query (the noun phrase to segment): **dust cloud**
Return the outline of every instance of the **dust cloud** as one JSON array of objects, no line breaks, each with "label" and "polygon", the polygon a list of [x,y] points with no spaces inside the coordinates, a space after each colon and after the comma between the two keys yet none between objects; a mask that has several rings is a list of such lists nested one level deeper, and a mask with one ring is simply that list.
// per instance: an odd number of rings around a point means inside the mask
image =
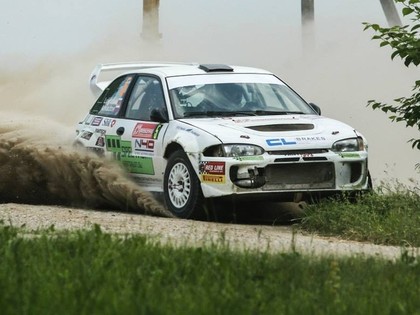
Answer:
[{"label": "dust cloud", "polygon": [[14,118],[12,113],[0,112],[0,176],[0,202],[39,204],[51,204],[106,209],[114,209],[160,216],[171,216],[160,203],[155,200],[151,194],[140,190],[124,173],[122,169],[116,164],[86,152],[78,151],[71,146],[71,135],[70,130],[61,125],[43,118],[26,118],[21,116]]},{"label": "dust cloud", "polygon": [[121,167],[112,161],[101,159],[95,155],[76,150],[72,145],[75,134],[75,127],[78,121],[86,115],[94,101],[88,86],[89,73],[98,62],[94,53],[85,52],[71,57],[53,56],[47,59],[41,59],[31,67],[16,68],[12,70],[3,69],[0,74],[0,202],[39,204],[50,204],[127,211],[167,217],[173,217],[150,193],[144,191],[129,178]]}]

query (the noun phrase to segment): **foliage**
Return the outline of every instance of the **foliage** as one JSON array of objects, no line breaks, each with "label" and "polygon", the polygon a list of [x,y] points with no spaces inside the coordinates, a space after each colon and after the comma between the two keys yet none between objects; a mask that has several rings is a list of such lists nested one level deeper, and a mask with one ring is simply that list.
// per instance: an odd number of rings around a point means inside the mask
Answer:
[{"label": "foliage", "polygon": [[[382,27],[377,24],[364,23],[366,29],[371,29],[377,33],[371,38],[382,41],[379,47],[390,46],[393,51],[390,58],[394,59],[397,56],[401,58],[407,67],[411,65],[418,66],[420,62],[420,0],[395,0],[396,3],[401,3],[403,6],[402,12],[403,16],[411,17],[412,25],[396,26],[387,28]],[[396,104],[389,104],[383,103],[373,100],[368,101],[368,106],[372,106],[373,109],[379,109],[388,114],[390,119],[396,122],[405,122],[407,127],[412,127],[416,126],[420,131],[420,80],[416,80],[412,90],[413,94],[409,97],[402,97],[395,99]],[[420,150],[420,139],[411,139],[412,147]]]},{"label": "foliage", "polygon": [[305,212],[305,216],[302,220],[302,229],[324,235],[337,236],[358,241],[366,241],[379,244],[420,247],[420,197],[418,188],[410,188],[404,185],[397,183],[392,185],[386,184],[378,185],[377,191],[367,194],[361,196],[355,200],[346,198],[325,200],[317,204],[309,205]]},{"label": "foliage", "polygon": [[360,257],[344,258],[312,258],[303,256],[295,252],[284,254],[273,254],[247,251],[239,252],[229,249],[227,245],[191,248],[181,246],[175,247],[162,245],[140,236],[115,236],[105,233],[97,226],[90,231],[80,231],[61,235],[52,229],[37,235],[25,235],[13,228],[0,225],[0,308],[3,314],[184,314],[410,314],[417,314],[420,308],[419,291],[420,266],[418,258],[406,254],[396,261]]}]

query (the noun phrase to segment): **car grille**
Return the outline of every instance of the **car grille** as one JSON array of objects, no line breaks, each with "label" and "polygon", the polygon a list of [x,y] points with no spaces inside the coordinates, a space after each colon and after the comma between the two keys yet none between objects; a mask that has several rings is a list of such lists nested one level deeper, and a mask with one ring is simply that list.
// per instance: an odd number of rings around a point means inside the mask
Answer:
[{"label": "car grille", "polygon": [[326,153],[330,150],[326,149],[302,149],[300,150],[279,150],[267,151],[268,154],[273,155],[303,155],[307,156],[315,154]]},{"label": "car grille", "polygon": [[275,190],[299,190],[322,189],[331,189],[335,187],[335,174],[334,163],[328,162],[320,162],[316,163],[288,163],[268,165],[265,169],[266,183],[261,189],[268,191]]}]

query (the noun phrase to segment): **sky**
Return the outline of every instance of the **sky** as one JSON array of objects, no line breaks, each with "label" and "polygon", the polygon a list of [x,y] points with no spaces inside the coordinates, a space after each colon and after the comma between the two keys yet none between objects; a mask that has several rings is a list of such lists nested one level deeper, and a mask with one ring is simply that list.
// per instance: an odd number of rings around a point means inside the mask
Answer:
[{"label": "sky", "polygon": [[363,21],[387,25],[379,0],[315,0],[315,20],[311,40],[303,40],[300,12],[300,1],[296,0],[182,0],[160,0],[159,41],[149,41],[142,37],[142,1],[126,0],[68,0],[4,1],[0,15],[0,94],[3,100],[0,110],[12,110],[19,113],[44,117],[72,128],[89,109],[94,101],[87,84],[90,72],[97,63],[143,60],[233,64],[260,67],[274,72],[288,83],[307,100],[320,106],[324,115],[348,123],[366,136],[369,142],[370,164],[372,175],[377,182],[399,180],[403,182],[418,181],[420,176],[413,170],[420,154],[406,142],[419,134],[417,130],[406,128],[403,123],[393,123],[381,112],[365,107],[369,99],[388,102],[397,97],[409,95],[415,80],[419,79],[419,69],[404,67],[400,60],[391,61],[389,48],[379,48],[379,42],[371,40],[372,31],[363,31]]}]

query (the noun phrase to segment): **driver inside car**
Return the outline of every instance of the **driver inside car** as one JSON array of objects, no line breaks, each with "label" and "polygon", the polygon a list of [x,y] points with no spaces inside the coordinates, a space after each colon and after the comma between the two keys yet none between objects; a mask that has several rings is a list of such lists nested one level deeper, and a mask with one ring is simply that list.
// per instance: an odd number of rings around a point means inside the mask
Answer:
[{"label": "driver inside car", "polygon": [[218,92],[218,96],[220,96],[220,105],[228,109],[238,109],[242,107],[244,99],[244,91],[242,87],[238,84],[233,83],[229,83],[227,84],[217,84],[216,88]]},{"label": "driver inside car", "polygon": [[244,91],[242,87],[239,84],[231,83],[216,84],[213,89],[209,93],[210,89],[207,89],[208,93],[207,93],[202,101],[197,107],[197,109],[202,110],[229,111],[233,111],[241,108],[245,102]]}]

